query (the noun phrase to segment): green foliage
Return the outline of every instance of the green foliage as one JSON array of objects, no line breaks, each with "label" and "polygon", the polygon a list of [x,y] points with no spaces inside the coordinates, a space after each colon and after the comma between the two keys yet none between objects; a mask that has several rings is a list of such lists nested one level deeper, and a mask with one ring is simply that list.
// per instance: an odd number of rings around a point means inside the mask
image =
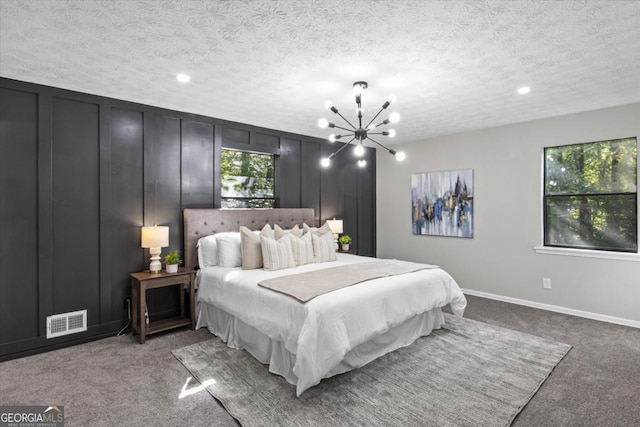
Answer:
[{"label": "green foliage", "polygon": [[545,244],[564,246],[637,252],[637,143],[635,138],[623,139],[545,148]]},{"label": "green foliage", "polygon": [[176,250],[173,251],[168,253],[164,258],[164,260],[165,264],[170,265],[175,265],[183,263],[179,256],[179,252]]},{"label": "green foliage", "polygon": [[242,151],[226,150],[222,149],[221,157],[222,197],[274,197],[275,178],[274,155],[254,153]]},{"label": "green foliage", "polygon": [[344,234],[338,238],[339,243],[343,245],[345,245],[350,244],[352,240],[350,236],[346,234]]}]

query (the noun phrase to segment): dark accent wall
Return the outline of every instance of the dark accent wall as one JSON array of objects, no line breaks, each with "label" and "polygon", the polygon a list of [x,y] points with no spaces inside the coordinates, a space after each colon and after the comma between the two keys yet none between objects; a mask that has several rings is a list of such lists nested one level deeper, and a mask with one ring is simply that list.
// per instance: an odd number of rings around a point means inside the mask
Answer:
[{"label": "dark accent wall", "polygon": [[[0,78],[0,361],[115,334],[127,323],[125,298],[130,296],[129,273],[148,269],[149,253],[140,248],[140,226],[157,224],[170,226],[170,247],[162,249],[164,254],[173,249],[182,250],[182,209],[220,207],[219,155],[222,147],[276,154],[277,207],[309,207],[315,209],[317,223],[335,217],[344,219],[345,232],[354,238],[352,245],[362,255],[375,256],[375,150],[366,149],[367,168],[358,168],[348,155],[338,155],[329,169],[320,168],[319,159],[337,148],[320,139],[185,113],[8,79]],[[83,309],[88,310],[88,332],[46,340],[46,316]],[[178,296],[174,289],[158,289],[147,294],[151,318],[174,314],[178,306]]]}]

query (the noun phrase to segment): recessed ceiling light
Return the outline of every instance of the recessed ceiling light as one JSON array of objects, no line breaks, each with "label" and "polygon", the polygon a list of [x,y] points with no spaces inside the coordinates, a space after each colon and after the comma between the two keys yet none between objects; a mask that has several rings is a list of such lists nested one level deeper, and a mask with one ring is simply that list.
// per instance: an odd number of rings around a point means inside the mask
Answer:
[{"label": "recessed ceiling light", "polygon": [[522,86],[524,87],[521,87],[517,90],[518,94],[523,95],[530,93],[531,90],[530,87],[526,86]]},{"label": "recessed ceiling light", "polygon": [[176,78],[179,82],[184,83],[188,83],[190,80],[190,76],[186,74],[182,73],[180,73],[176,75]]}]

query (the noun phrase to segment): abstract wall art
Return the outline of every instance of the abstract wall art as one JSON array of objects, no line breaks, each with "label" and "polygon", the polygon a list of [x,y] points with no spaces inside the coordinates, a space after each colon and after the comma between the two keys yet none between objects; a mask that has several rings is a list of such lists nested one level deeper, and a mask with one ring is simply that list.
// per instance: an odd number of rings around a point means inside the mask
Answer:
[{"label": "abstract wall art", "polygon": [[454,237],[473,238],[473,208],[474,204],[473,193],[473,169],[464,170],[458,170],[412,174],[411,181],[412,216],[412,230],[415,235],[450,236]]}]

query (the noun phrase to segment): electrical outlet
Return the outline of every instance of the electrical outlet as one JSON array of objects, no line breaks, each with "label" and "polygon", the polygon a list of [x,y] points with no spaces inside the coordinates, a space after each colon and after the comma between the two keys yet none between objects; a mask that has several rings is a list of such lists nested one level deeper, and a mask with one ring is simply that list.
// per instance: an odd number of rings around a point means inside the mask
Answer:
[{"label": "electrical outlet", "polygon": [[544,289],[551,289],[551,279],[549,278],[543,278],[542,281],[542,285]]}]

